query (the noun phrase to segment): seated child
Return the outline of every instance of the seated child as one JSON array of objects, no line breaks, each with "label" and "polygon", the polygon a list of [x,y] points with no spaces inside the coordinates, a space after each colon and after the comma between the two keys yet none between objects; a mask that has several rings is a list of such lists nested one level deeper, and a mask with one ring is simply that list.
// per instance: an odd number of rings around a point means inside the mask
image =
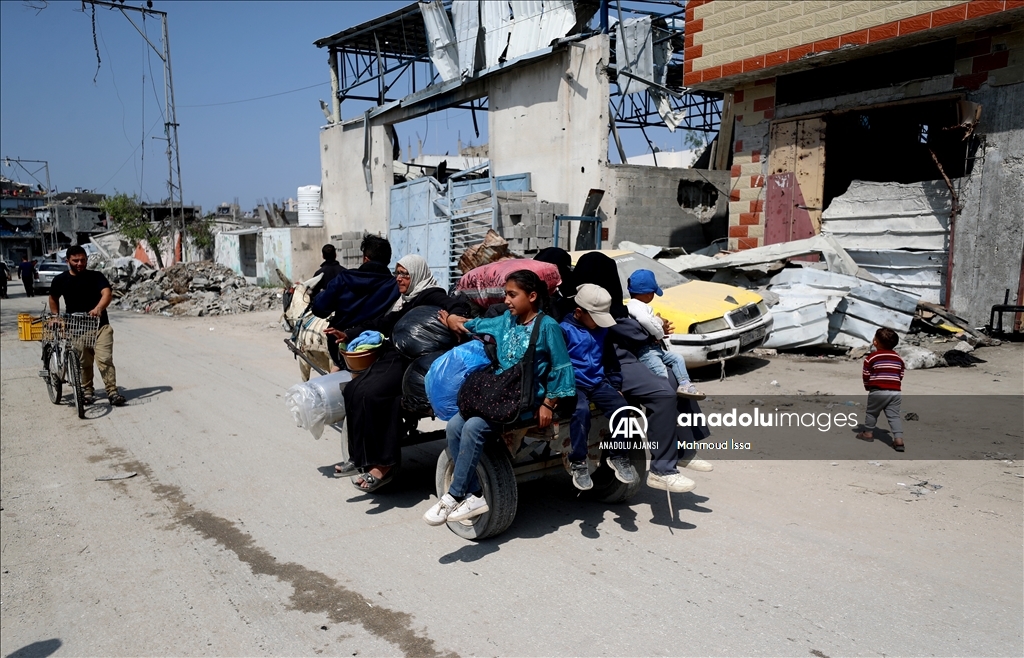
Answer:
[{"label": "seated child", "polygon": [[697,390],[690,380],[683,358],[674,352],[664,349],[663,340],[665,336],[664,325],[660,316],[655,316],[650,304],[655,295],[661,296],[663,292],[657,283],[653,271],[638,268],[628,279],[628,291],[631,297],[627,305],[627,312],[652,336],[647,345],[642,348],[636,357],[658,376],[667,377],[667,368],[671,368],[676,378],[678,385],[676,392],[678,396],[693,399],[704,399],[706,395]]},{"label": "seated child", "polygon": [[876,331],[872,344],[874,351],[867,355],[864,361],[862,373],[864,386],[868,392],[864,432],[860,432],[857,437],[871,442],[874,438],[873,433],[880,414],[884,412],[893,434],[893,447],[896,451],[904,452],[902,420],[900,416],[901,397],[901,384],[906,365],[894,349],[899,340],[897,333],[890,328],[881,328]]},{"label": "seated child", "polygon": [[[576,308],[572,314],[565,317],[561,323],[574,373],[577,398],[577,404],[570,422],[571,451],[569,456],[570,468],[574,486],[581,490],[590,490],[593,486],[587,463],[588,438],[591,427],[591,401],[604,414],[609,417],[617,410],[628,405],[622,394],[611,385],[602,363],[607,329],[616,323],[609,311],[612,297],[605,289],[593,284],[584,284],[578,287],[575,297]],[[638,476],[631,463],[626,449],[612,449],[606,461],[618,480],[625,483],[633,482]]]}]

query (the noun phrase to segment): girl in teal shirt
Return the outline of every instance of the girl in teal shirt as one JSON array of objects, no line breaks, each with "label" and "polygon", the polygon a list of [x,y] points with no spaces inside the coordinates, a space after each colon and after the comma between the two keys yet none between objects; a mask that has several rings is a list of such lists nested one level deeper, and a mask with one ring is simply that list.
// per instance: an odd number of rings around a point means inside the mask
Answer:
[{"label": "girl in teal shirt", "polygon": [[[452,330],[463,333],[486,333],[496,338],[499,373],[513,366],[521,360],[527,350],[535,322],[541,322],[534,357],[535,400],[537,424],[541,429],[550,425],[557,399],[575,396],[575,377],[562,331],[555,320],[543,312],[548,296],[546,285],[531,270],[518,270],[508,276],[505,286],[505,303],[509,310],[501,316],[494,318],[467,319],[441,312],[441,320]],[[499,433],[501,428],[480,417],[465,419],[459,413],[447,423],[448,452],[454,463],[453,479],[447,493],[424,514],[427,524],[436,525],[473,518],[490,511],[475,473],[485,442]]]}]

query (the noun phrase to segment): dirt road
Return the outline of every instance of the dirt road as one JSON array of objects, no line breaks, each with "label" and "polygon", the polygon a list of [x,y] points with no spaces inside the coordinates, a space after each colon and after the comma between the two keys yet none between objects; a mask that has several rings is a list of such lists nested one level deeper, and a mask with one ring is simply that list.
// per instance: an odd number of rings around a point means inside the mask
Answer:
[{"label": "dirt road", "polygon": [[[118,378],[130,405],[112,410],[101,400],[81,422],[69,406],[52,406],[37,375],[39,344],[17,341],[16,314],[42,305],[15,295],[0,306],[0,383],[2,538],[1,654],[38,655],[791,655],[1024,655],[1024,565],[1021,462],[999,461],[912,461],[879,445],[871,458],[845,461],[719,461],[712,473],[698,473],[696,492],[674,496],[672,517],[664,493],[645,489],[627,505],[609,506],[578,500],[566,477],[522,485],[518,516],[509,531],[494,540],[472,544],[419,518],[433,496],[434,467],[440,442],[405,450],[403,479],[389,492],[366,496],[327,474],[340,458],[338,435],[329,429],[320,442],[294,427],[281,399],[299,370],[283,347],[275,312],[217,318],[171,318],[112,313]],[[746,359],[731,366],[727,380],[701,383],[710,394],[760,394],[808,390],[862,396],[857,362]],[[1019,345],[984,350],[979,368],[909,372],[907,386],[949,395],[1024,392],[1024,352]],[[942,485],[926,495],[896,484],[922,481]],[[102,476],[131,473],[133,478],[98,482]]]}]

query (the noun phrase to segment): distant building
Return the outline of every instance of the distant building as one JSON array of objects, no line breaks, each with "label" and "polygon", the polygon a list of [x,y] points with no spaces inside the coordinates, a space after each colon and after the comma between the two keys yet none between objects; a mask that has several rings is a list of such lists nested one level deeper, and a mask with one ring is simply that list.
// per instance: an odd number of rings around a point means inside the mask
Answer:
[{"label": "distant building", "polygon": [[31,259],[44,254],[43,240],[36,219],[35,209],[46,204],[46,194],[44,190],[4,178],[0,178],[0,251],[5,260],[18,262],[24,257]]}]

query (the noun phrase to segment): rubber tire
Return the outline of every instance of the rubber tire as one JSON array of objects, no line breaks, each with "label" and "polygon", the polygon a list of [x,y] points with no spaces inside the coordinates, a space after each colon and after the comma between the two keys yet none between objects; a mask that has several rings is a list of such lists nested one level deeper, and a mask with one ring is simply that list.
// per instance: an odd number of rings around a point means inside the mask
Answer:
[{"label": "rubber tire", "polygon": [[43,363],[48,375],[45,378],[49,398],[51,402],[56,405],[61,404],[63,391],[62,386],[62,381],[53,374],[50,361],[56,359],[56,355],[50,346],[44,346],[44,354]]},{"label": "rubber tire", "polygon": [[82,369],[79,354],[73,349],[68,349],[67,354],[68,359],[67,366],[68,378],[73,390],[74,401],[77,409],[78,416],[81,420],[85,418],[85,410],[84,393],[81,380]]},{"label": "rubber tire", "polygon": [[644,450],[635,449],[630,451],[630,460],[637,473],[637,479],[632,483],[628,484],[620,482],[615,476],[613,471],[605,462],[607,452],[602,452],[601,464],[592,474],[594,486],[591,490],[584,492],[585,497],[605,503],[618,503],[623,502],[634,496],[641,488],[646,470],[646,455]]},{"label": "rubber tire", "polygon": [[[477,469],[477,474],[490,510],[484,514],[464,522],[448,522],[448,528],[462,538],[477,541],[498,535],[508,529],[516,515],[518,503],[518,491],[514,471],[506,449],[503,445],[496,442],[488,442],[484,447]],[[447,492],[452,479],[454,465],[446,449],[439,455],[435,476],[436,491],[439,498]]]}]

